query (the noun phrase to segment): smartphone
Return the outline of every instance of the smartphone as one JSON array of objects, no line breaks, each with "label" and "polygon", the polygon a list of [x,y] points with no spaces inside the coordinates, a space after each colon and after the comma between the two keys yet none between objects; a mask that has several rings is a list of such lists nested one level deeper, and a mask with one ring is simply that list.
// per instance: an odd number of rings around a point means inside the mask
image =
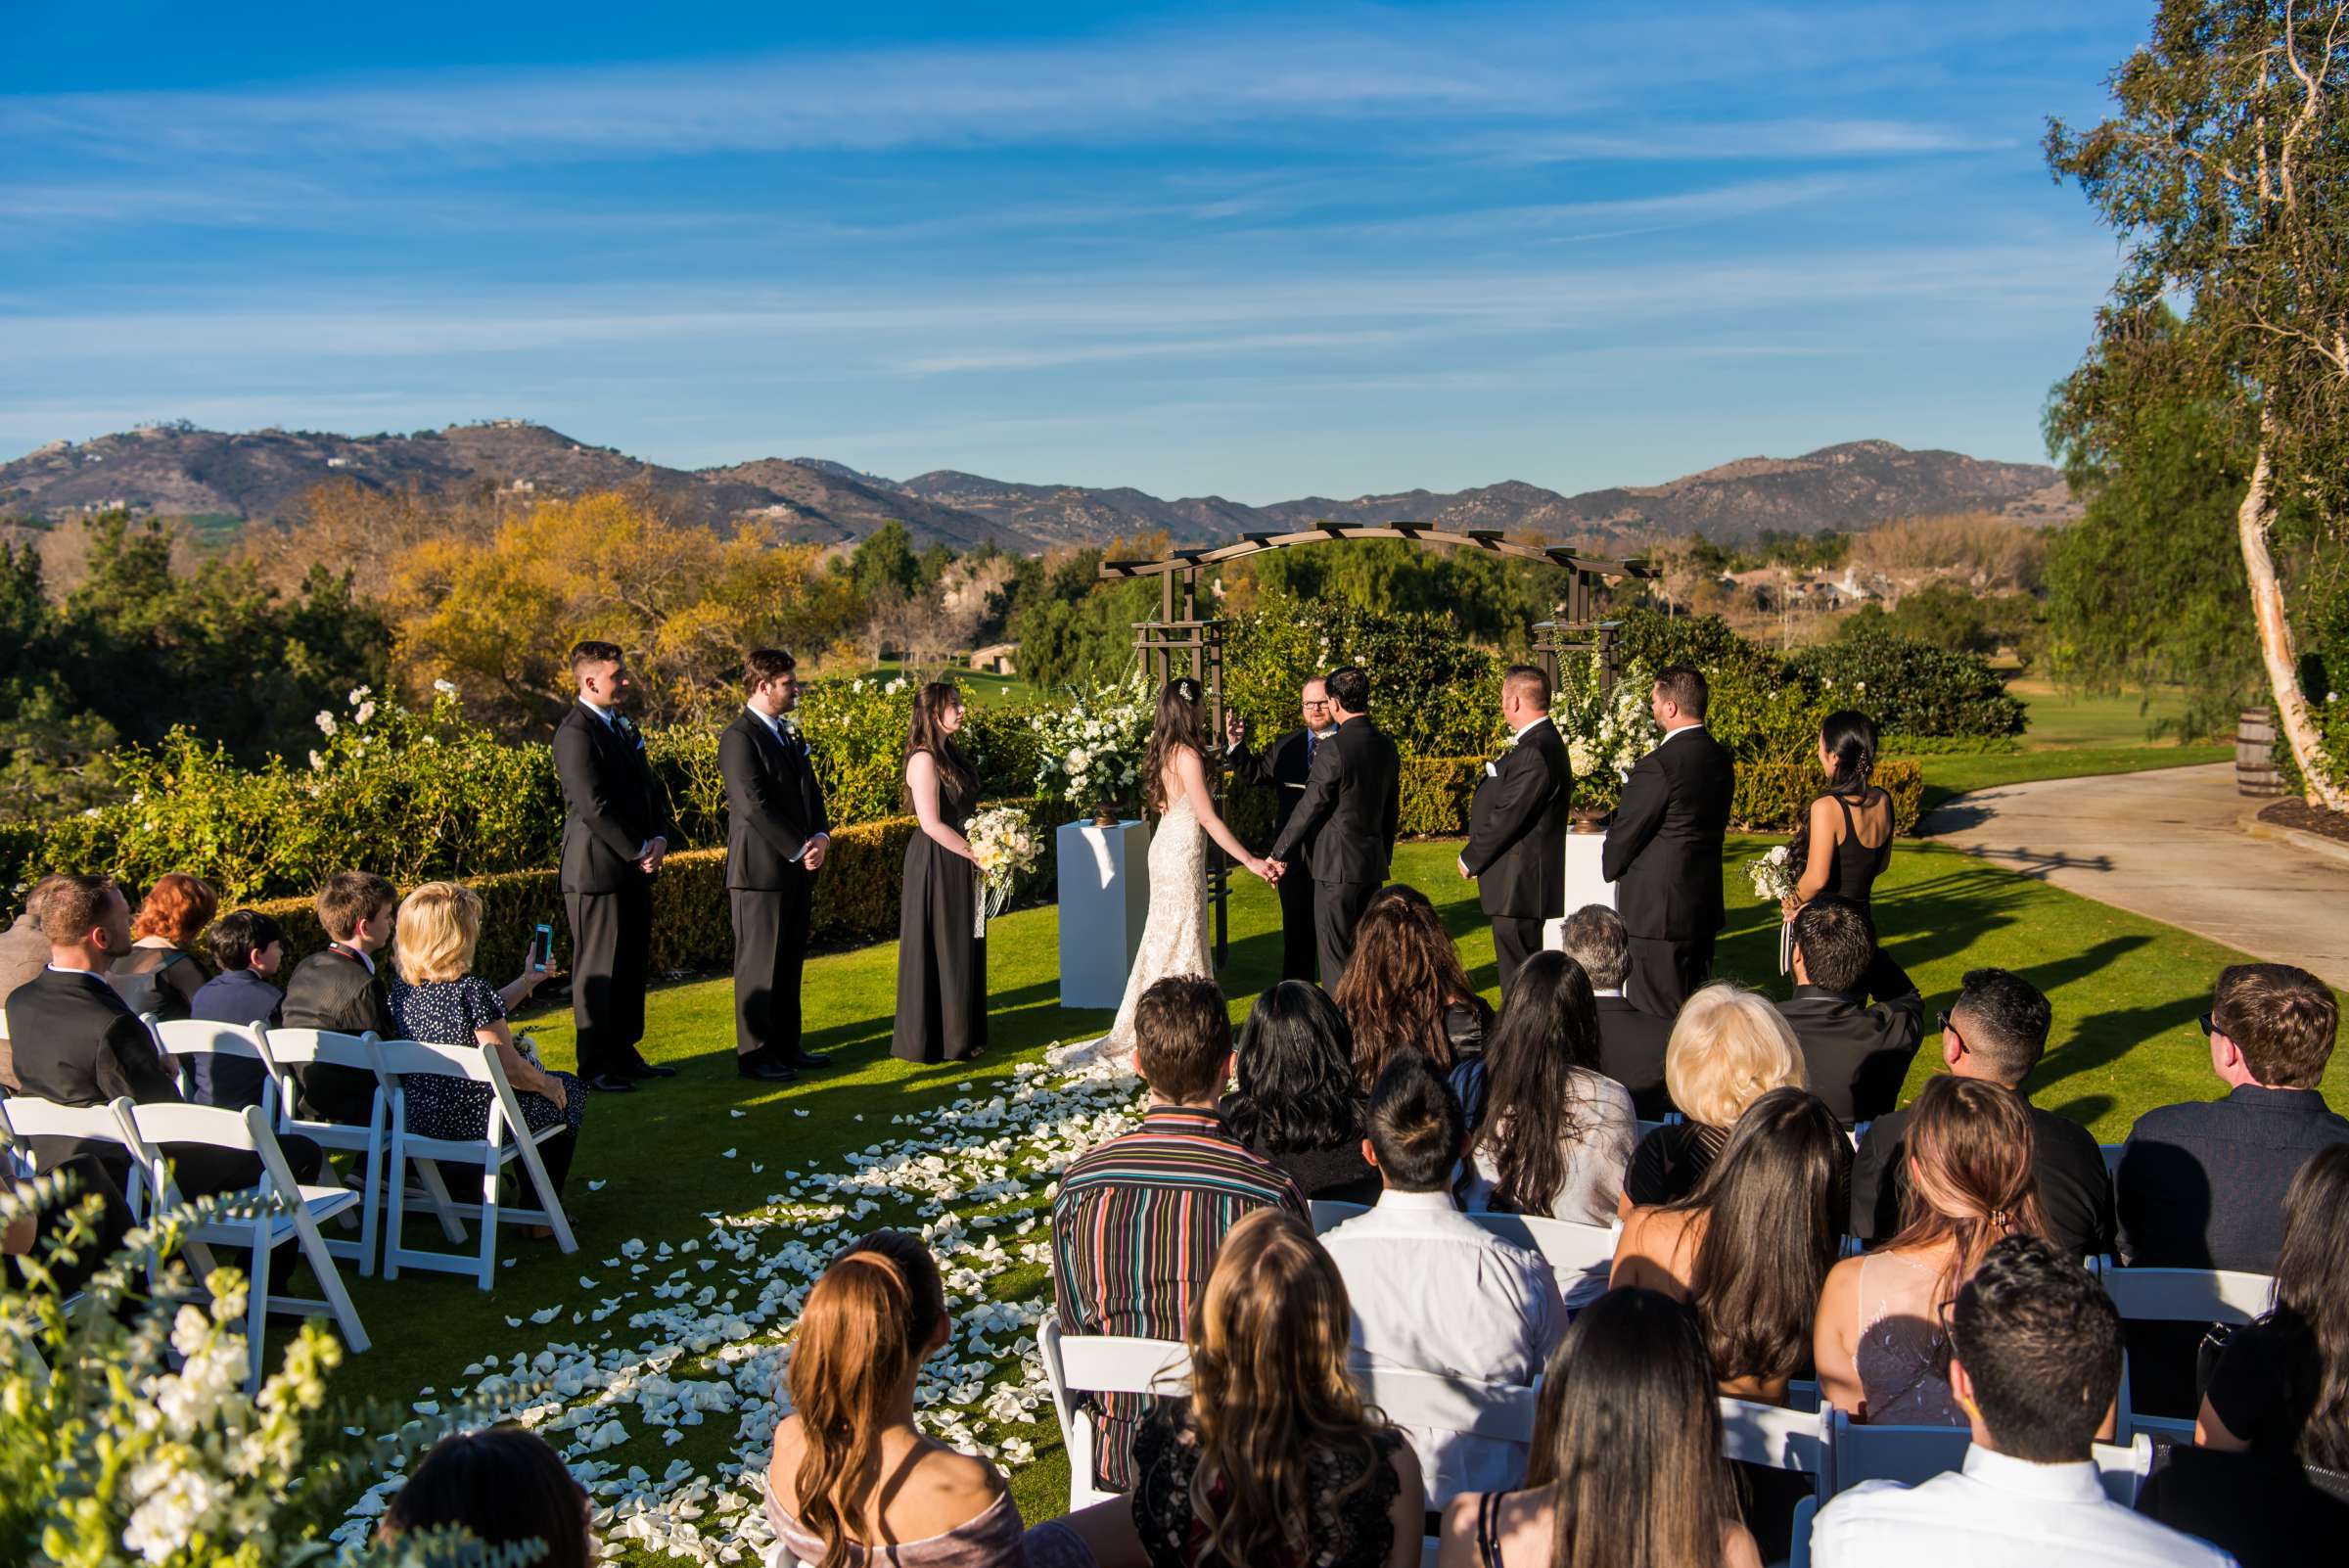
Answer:
[{"label": "smartphone", "polygon": [[551,965],[553,935],[551,924],[540,923],[536,926],[531,944],[530,961],[532,969],[546,971]]}]

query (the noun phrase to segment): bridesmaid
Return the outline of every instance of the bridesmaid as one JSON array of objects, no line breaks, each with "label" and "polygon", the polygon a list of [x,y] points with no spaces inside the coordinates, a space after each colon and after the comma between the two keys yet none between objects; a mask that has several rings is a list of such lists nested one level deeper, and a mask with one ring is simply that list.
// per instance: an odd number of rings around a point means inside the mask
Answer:
[{"label": "bridesmaid", "polygon": [[985,944],[974,932],[981,882],[977,863],[964,834],[978,804],[976,773],[951,740],[965,716],[962,699],[953,685],[933,681],[916,695],[905,752],[904,784],[906,803],[920,825],[906,848],[902,876],[897,1009],[891,1052],[900,1059],[926,1063],[978,1058],[986,1038]]}]

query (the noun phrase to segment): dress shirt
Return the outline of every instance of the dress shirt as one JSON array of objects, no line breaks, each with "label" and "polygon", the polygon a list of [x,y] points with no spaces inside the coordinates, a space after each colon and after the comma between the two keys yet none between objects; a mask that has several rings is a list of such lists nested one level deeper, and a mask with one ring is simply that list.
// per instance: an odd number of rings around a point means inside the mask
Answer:
[{"label": "dress shirt", "polygon": [[1549,721],[1548,715],[1543,715],[1515,729],[1512,733],[1512,746],[1522,741],[1527,732],[1537,725]]},{"label": "dress shirt", "polygon": [[[1240,1145],[1217,1111],[1152,1104],[1138,1130],[1088,1151],[1070,1165],[1053,1202],[1051,1227],[1056,1311],[1065,1333],[1182,1340],[1189,1307],[1205,1286],[1223,1237],[1240,1219],[1262,1208],[1281,1208],[1304,1220],[1310,1211],[1300,1190],[1286,1174]],[[1134,1480],[1131,1455],[1132,1433],[1151,1403],[1147,1396],[1108,1394],[1088,1403],[1103,1410],[1096,1449],[1098,1480],[1113,1490],[1130,1490]]]},{"label": "dress shirt", "polygon": [[1703,730],[1705,726],[1702,720],[1665,731],[1658,743],[1659,747],[1680,735],[1693,731]]},{"label": "dress shirt", "polygon": [[1818,1514],[1811,1542],[1812,1562],[1821,1568],[2232,1568],[2233,1558],[2209,1545],[2169,1529],[2108,1499],[2091,1460],[2040,1465],[1977,1447],[1969,1446],[1961,1467],[1909,1488],[1890,1481],[1867,1481],[1840,1494]]},{"label": "dress shirt", "polygon": [[369,975],[377,973],[377,966],[369,952],[353,945],[334,942],[331,945],[357,959]]},{"label": "dress shirt", "polygon": [[[1540,1254],[1505,1241],[1455,1211],[1446,1192],[1405,1192],[1389,1188],[1371,1210],[1323,1233],[1319,1240],[1340,1269],[1352,1309],[1355,1358],[1367,1364],[1439,1372],[1496,1383],[1532,1386],[1566,1329],[1567,1314],[1553,1269]],[[1405,1428],[1421,1465],[1432,1509],[1463,1491],[1496,1492],[1522,1486],[1527,1456],[1523,1445],[1455,1432]]]},{"label": "dress shirt", "polygon": [[2309,1156],[2334,1143],[2349,1142],[2349,1121],[2331,1111],[2319,1090],[2268,1087],[2252,1084],[2236,1086],[2221,1100],[2161,1106],[2141,1116],[2129,1134],[2115,1176],[2123,1258],[2138,1266],[2200,1268],[2274,1273],[2281,1244],[2283,1202],[2292,1179]]}]

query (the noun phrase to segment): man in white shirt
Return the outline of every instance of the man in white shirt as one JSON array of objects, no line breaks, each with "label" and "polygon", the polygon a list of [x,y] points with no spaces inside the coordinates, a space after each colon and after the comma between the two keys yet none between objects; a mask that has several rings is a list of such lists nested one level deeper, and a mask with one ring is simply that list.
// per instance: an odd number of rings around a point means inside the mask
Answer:
[{"label": "man in white shirt", "polygon": [[[1391,1061],[1371,1092],[1364,1154],[1380,1171],[1384,1190],[1376,1207],[1323,1234],[1320,1240],[1339,1268],[1353,1308],[1355,1356],[1363,1362],[1529,1386],[1539,1377],[1568,1325],[1561,1291],[1546,1260],[1483,1229],[1454,1208],[1447,1185],[1467,1144],[1459,1104],[1428,1057],[1411,1049]],[[1522,1485],[1527,1453],[1522,1445],[1447,1431],[1405,1429],[1426,1478],[1430,1509],[1461,1492],[1508,1490]]]},{"label": "man in white shirt", "polygon": [[1811,1543],[1816,1568],[2223,1568],[2234,1560],[2214,1546],[2164,1527],[2106,1498],[2093,1456],[2093,1442],[2117,1393],[2122,1361],[2120,1314],[2095,1279],[2051,1243],[2036,1236],[2012,1236],[1996,1244],[1952,1306],[1950,1383],[1971,1420],[1971,1441],[1961,1467],[1911,1488],[1887,1481],[1865,1481],[1835,1498],[1818,1516]]}]

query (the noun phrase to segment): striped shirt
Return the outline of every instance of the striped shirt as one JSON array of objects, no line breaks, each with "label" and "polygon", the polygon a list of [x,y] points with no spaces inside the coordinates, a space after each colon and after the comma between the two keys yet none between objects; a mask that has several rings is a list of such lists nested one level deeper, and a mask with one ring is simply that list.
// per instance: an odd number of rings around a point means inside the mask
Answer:
[{"label": "striped shirt", "polygon": [[[1302,1193],[1286,1173],[1238,1144],[1215,1111],[1153,1104],[1138,1130],[1109,1141],[1073,1162],[1062,1179],[1051,1214],[1056,1309],[1065,1333],[1129,1336],[1177,1341],[1184,1339],[1189,1305],[1204,1289],[1221,1240],[1237,1222],[1260,1208],[1278,1207],[1305,1219],[1309,1211]],[[1150,1403],[1146,1396],[1110,1394],[1098,1397],[1097,1481],[1112,1490],[1130,1490],[1133,1483],[1132,1433]]]}]

